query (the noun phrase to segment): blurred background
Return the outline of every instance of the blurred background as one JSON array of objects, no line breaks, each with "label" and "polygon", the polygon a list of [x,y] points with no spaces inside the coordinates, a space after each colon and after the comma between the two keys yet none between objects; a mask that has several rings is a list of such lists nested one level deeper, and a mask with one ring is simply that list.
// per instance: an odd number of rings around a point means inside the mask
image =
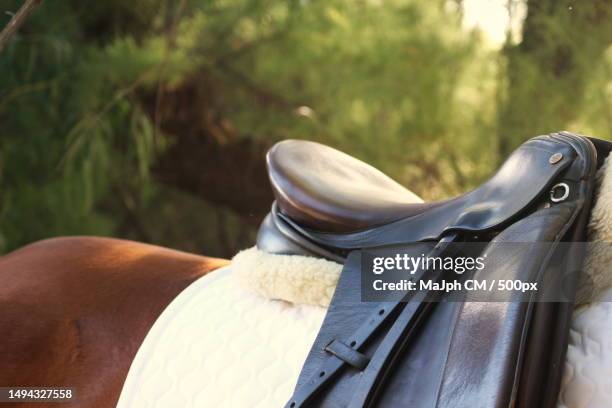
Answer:
[{"label": "blurred background", "polygon": [[[88,234],[127,238],[209,255],[228,257],[253,243],[258,224],[268,210],[272,200],[265,171],[264,153],[276,141],[288,138],[309,139],[329,144],[376,166],[429,201],[462,192],[483,181],[512,149],[531,136],[563,129],[608,139],[612,134],[612,0],[171,0],[44,1],[0,54],[0,254],[33,241],[59,235]],[[0,0],[0,27],[4,27],[23,1]]]}]

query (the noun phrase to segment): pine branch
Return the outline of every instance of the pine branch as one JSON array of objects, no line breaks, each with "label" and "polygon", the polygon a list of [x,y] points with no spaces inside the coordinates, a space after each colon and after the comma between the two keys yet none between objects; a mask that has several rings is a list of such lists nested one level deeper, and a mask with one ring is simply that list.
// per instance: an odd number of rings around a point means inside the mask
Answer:
[{"label": "pine branch", "polygon": [[0,54],[4,48],[11,38],[25,22],[29,16],[42,2],[42,0],[26,0],[17,12],[11,19],[7,25],[0,33]]}]

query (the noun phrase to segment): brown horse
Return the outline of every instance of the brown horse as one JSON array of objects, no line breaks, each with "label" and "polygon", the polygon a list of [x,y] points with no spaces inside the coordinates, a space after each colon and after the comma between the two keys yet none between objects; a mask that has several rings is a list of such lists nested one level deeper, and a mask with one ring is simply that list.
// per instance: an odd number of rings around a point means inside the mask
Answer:
[{"label": "brown horse", "polygon": [[87,237],[53,238],[32,244],[0,258],[0,386],[41,386],[74,387],[76,398],[70,403],[27,404],[5,404],[8,407],[26,406],[115,407],[131,363],[148,330],[167,305],[192,282],[209,272],[227,264],[226,260],[204,257],[150,245],[115,239]]}]

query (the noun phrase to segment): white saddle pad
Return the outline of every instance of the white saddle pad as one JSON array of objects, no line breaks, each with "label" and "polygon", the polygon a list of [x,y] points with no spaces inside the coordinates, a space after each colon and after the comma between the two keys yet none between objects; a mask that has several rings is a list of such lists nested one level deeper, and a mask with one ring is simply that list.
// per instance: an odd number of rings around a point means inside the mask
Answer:
[{"label": "white saddle pad", "polygon": [[[300,305],[267,299],[252,293],[241,286],[228,266],[196,281],[176,298],[154,324],[134,360],[117,407],[281,407],[290,397],[302,365],[324,317],[325,309],[316,306]],[[577,312],[573,322],[564,379],[558,407],[577,408],[591,408],[612,407],[612,302],[612,289],[608,289],[601,298],[609,302],[597,302]]]},{"label": "white saddle pad", "polygon": [[603,408],[612,407],[612,287],[602,293],[596,301],[575,311],[572,322],[564,372],[558,403],[558,408]]},{"label": "white saddle pad", "polygon": [[316,306],[300,305],[265,299],[241,287],[227,266],[214,272],[193,283],[174,300],[156,321],[139,350],[132,364],[118,404],[121,408],[152,407],[168,408],[189,407],[281,407],[290,398],[303,363],[325,315],[325,309]]}]

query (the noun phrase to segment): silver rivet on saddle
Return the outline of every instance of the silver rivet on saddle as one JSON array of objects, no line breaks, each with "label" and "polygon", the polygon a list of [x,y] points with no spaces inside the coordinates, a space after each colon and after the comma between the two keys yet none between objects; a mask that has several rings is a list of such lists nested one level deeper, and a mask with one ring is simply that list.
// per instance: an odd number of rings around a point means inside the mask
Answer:
[{"label": "silver rivet on saddle", "polygon": [[563,154],[561,153],[554,153],[554,154],[550,156],[549,161],[550,164],[556,164],[560,162],[563,158]]}]

